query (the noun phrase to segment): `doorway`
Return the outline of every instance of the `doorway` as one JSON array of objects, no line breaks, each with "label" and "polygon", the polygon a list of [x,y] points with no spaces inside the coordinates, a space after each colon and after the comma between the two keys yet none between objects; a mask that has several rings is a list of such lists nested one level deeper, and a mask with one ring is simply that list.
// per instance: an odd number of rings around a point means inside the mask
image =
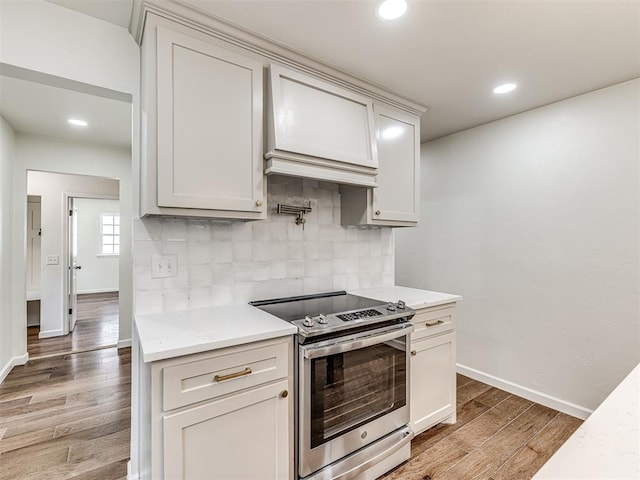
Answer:
[{"label": "doorway", "polygon": [[[28,171],[27,188],[30,199],[39,198],[40,214],[29,214],[28,223],[37,218],[41,220],[38,232],[27,235],[27,266],[33,265],[33,279],[39,278],[39,283],[29,282],[27,337],[27,350],[30,359],[75,353],[117,346],[119,319],[120,209],[118,194],[120,181],[101,177]],[[37,296],[39,303],[37,322],[31,306]]]}]

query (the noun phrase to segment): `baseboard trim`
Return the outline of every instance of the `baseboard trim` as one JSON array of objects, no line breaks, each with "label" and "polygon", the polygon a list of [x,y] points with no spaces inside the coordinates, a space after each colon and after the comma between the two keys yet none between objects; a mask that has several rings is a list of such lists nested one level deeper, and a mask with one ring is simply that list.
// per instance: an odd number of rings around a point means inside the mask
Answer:
[{"label": "baseboard trim", "polygon": [[590,416],[593,410],[572,403],[543,393],[514,383],[494,376],[461,364],[457,364],[457,372],[473,379],[503,390],[526,399],[583,420]]},{"label": "baseboard trim", "polygon": [[108,293],[118,293],[119,289],[108,288],[106,289],[88,289],[78,290],[77,293],[78,295],[87,294]]},{"label": "baseboard trim", "polygon": [[16,357],[11,358],[4,367],[0,371],[0,385],[11,371],[14,366],[23,365],[29,360],[29,356],[27,352],[24,355]]},{"label": "baseboard trim", "polygon": [[132,472],[131,468],[131,461],[130,459],[127,463],[127,480],[139,480],[140,476],[136,473]]},{"label": "baseboard trim", "polygon": [[60,329],[56,330],[42,331],[39,332],[38,338],[40,339],[53,337],[65,335],[64,331]]},{"label": "baseboard trim", "polygon": [[132,339],[125,339],[123,340],[119,340],[117,344],[117,349],[131,347],[132,343]]}]

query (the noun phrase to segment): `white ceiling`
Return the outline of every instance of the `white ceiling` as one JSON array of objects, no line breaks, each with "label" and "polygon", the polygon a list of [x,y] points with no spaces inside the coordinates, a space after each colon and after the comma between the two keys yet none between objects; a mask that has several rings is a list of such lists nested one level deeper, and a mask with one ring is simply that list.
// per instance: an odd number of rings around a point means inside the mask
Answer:
[{"label": "white ceiling", "polygon": [[[410,0],[409,14],[397,21],[381,21],[373,13],[378,0],[176,0],[194,5],[201,9],[352,74],[394,91],[429,108],[422,120],[422,142],[570,97],[640,76],[640,0]],[[131,10],[131,0],[49,0],[122,26]],[[493,86],[506,81],[517,82],[519,89],[499,98],[492,93]]]},{"label": "white ceiling", "polygon": [[[131,146],[131,128],[132,116],[130,103],[115,100],[6,76],[0,76],[0,114],[16,131],[43,135],[77,141],[128,148]],[[82,119],[88,122],[88,127],[75,127],[66,122],[69,117]]]}]

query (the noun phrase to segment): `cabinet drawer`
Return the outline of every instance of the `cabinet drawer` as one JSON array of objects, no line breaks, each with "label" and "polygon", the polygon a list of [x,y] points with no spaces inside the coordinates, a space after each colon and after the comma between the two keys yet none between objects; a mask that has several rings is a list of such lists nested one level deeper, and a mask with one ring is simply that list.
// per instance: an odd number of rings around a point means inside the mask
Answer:
[{"label": "cabinet drawer", "polygon": [[183,363],[165,367],[162,372],[163,410],[167,411],[180,407],[245,389],[278,379],[286,377],[288,373],[288,341],[258,346],[254,348],[243,346],[242,350],[232,349],[225,349],[203,357],[199,356]]},{"label": "cabinet drawer", "polygon": [[413,340],[423,338],[429,336],[439,334],[451,330],[455,327],[455,306],[445,306],[443,307],[436,307],[418,311],[411,321],[415,328],[412,337]]}]

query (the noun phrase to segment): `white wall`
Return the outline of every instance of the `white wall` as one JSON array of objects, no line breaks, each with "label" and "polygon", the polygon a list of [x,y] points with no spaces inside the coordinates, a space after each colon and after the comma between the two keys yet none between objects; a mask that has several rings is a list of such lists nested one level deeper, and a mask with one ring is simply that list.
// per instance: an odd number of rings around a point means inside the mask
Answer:
[{"label": "white wall", "polygon": [[100,256],[100,213],[119,213],[119,202],[115,200],[84,198],[79,198],[74,201],[74,206],[77,210],[77,238],[78,242],[77,261],[82,268],[78,270],[77,283],[77,290],[79,294],[88,293],[111,292],[118,291],[118,272],[119,256]]},{"label": "white wall", "polygon": [[[41,281],[40,285],[41,299],[40,338],[60,335],[68,333],[65,297],[65,278],[68,273],[66,257],[68,250],[66,217],[68,210],[65,194],[74,196],[95,194],[118,195],[118,181],[100,177],[58,174],[35,171],[28,171],[27,190],[29,195],[37,195],[41,197],[41,225],[42,229],[41,242]],[[47,265],[46,257],[56,255],[59,259],[58,265]],[[18,155],[23,155],[24,139],[18,135]],[[66,146],[67,153],[72,154],[73,144]]]},{"label": "white wall", "polygon": [[0,5],[0,62],[11,65],[121,92],[135,94],[138,90],[139,55],[137,45],[125,29],[106,22],[42,0],[1,0]]},{"label": "white wall", "polygon": [[13,290],[12,265],[14,238],[12,234],[13,188],[12,163],[15,156],[15,133],[6,121],[0,116],[0,247],[0,382],[5,378],[14,364],[21,363],[19,357],[25,353],[26,343],[26,337],[23,345],[15,334],[16,329],[13,319],[14,294]]},{"label": "white wall", "polygon": [[[119,305],[120,318],[119,327],[119,337],[121,342],[131,339],[132,298],[132,287],[131,234],[130,228],[132,207],[131,158],[129,150],[117,148],[64,141],[41,136],[18,133],[16,137],[16,161],[14,165],[14,241],[17,249],[22,249],[23,255],[14,255],[15,298],[25,298],[25,228],[27,189],[27,170],[107,177],[119,180],[119,192],[122,229],[119,280],[120,294]],[[62,281],[64,273],[61,269],[47,266],[42,277],[42,293],[43,311],[41,327],[44,331],[54,331],[60,328],[62,315]],[[48,217],[43,197],[42,224],[43,231],[42,242],[42,256],[43,262],[47,255],[58,254],[62,256],[63,232],[55,233],[54,248],[45,248]],[[49,281],[56,282],[60,295],[50,296],[51,305],[56,305],[56,320],[45,324],[45,278],[48,274]],[[16,308],[15,321],[24,328],[25,322],[24,303],[21,308]],[[82,193],[87,191],[84,186],[80,191],[70,193]],[[62,200],[57,204],[61,208]]]},{"label": "white wall", "polygon": [[[123,221],[131,217],[131,204],[133,193],[131,178],[131,158],[136,165],[139,154],[139,53],[139,49],[127,30],[42,0],[0,0],[0,63],[69,80],[66,88],[85,90],[78,82],[110,90],[119,98],[124,94],[131,96],[133,105],[132,146],[127,169],[112,166],[100,167],[98,163],[83,164],[82,160],[77,158],[70,161],[62,158],[60,163],[44,161],[46,151],[33,167],[24,165],[15,172],[18,193],[13,195],[22,201],[21,197],[26,190],[26,168],[43,168],[53,171],[97,175],[109,175],[109,171],[118,170],[114,177],[121,178],[120,195],[123,211]],[[132,287],[133,289],[130,250],[130,236],[123,235],[122,241],[127,243],[128,252],[121,254],[120,282],[120,345],[126,345],[131,337]],[[25,307],[21,302],[14,302],[13,314],[17,338],[24,336]],[[20,281],[24,271],[24,260],[19,254],[14,256],[13,275]],[[18,203],[14,216],[14,226],[21,227],[21,218],[24,214],[24,208]],[[18,298],[23,294],[20,282],[13,298]],[[17,346],[22,351],[26,351],[26,337],[23,346]],[[13,238],[21,237],[19,228]],[[24,244],[22,237],[17,245]]]},{"label": "white wall", "polygon": [[398,284],[460,294],[465,298],[459,304],[458,361],[490,381],[506,381],[539,393],[552,405],[558,400],[570,412],[581,415],[596,407],[640,359],[639,277],[639,132],[640,80],[634,80],[570,99],[423,144],[422,215],[420,228],[399,230],[396,234],[396,276]]}]

